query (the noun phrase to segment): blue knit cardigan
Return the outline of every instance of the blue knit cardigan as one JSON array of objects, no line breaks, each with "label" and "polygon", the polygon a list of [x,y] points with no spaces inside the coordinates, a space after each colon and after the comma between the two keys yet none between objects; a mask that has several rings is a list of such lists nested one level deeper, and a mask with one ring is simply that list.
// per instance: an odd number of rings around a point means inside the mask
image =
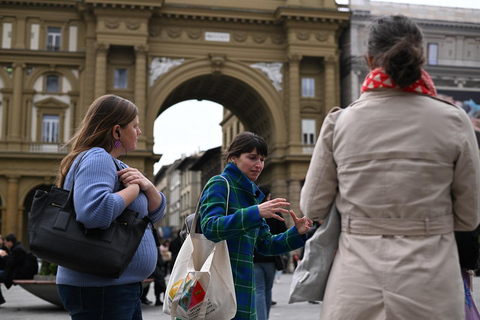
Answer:
[{"label": "blue knit cardigan", "polygon": [[[125,207],[125,203],[122,197],[115,193],[121,188],[114,160],[119,164],[120,168],[129,167],[124,163],[115,159],[102,148],[95,147],[89,150],[82,159],[75,174],[74,203],[78,221],[82,222],[87,228],[106,228],[122,213]],[[117,279],[106,278],[78,272],[59,266],[56,280],[58,284],[77,286],[91,286],[95,287],[126,284],[143,281],[152,273],[156,265],[158,251],[149,225],[146,230],[141,242],[131,262],[123,274]],[[139,213],[139,217],[149,216],[153,222],[159,221],[164,215],[167,200],[161,192],[162,204],[155,210],[148,213],[148,202],[144,193],[140,192],[137,198],[127,207]],[[64,182],[64,189],[70,190],[72,185],[73,171],[78,160],[77,156],[69,171]]]}]

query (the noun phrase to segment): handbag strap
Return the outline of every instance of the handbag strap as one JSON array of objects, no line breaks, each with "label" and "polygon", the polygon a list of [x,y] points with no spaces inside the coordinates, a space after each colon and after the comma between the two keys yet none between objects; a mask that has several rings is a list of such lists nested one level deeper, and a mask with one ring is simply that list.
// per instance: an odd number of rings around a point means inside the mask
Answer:
[{"label": "handbag strap", "polygon": [[74,168],[72,179],[72,184],[69,194],[65,203],[62,208],[64,209],[67,208],[74,208],[73,197],[74,192],[75,178],[76,172],[78,168],[81,161],[85,155],[87,151],[87,149],[79,154],[79,158]]},{"label": "handbag strap", "polygon": [[[194,233],[198,232],[197,231],[197,226],[198,216],[200,216],[200,212],[201,198],[204,192],[207,185],[207,183],[203,188],[201,193],[200,193],[196,208],[195,210],[195,214],[190,229],[189,229],[187,225],[187,229],[188,233],[191,233],[191,229],[194,225]],[[227,187],[227,195],[226,204],[225,215],[228,215],[229,202],[230,194],[230,186],[228,180],[224,176],[220,175],[219,176],[225,180]],[[185,223],[187,223],[186,220]]]},{"label": "handbag strap", "polygon": [[[67,200],[64,205],[63,208],[70,208],[74,209],[73,196],[74,192],[75,178],[79,165],[88,150],[85,150],[79,154],[79,158],[76,164],[73,172],[71,189],[67,198]],[[143,220],[147,221],[151,226],[151,228],[155,242],[158,248],[160,246],[160,242],[158,233],[156,229],[153,224],[152,220],[147,216],[146,215],[143,219]],[[112,157],[112,159],[115,164],[117,171],[121,170],[121,169],[116,160]]]}]

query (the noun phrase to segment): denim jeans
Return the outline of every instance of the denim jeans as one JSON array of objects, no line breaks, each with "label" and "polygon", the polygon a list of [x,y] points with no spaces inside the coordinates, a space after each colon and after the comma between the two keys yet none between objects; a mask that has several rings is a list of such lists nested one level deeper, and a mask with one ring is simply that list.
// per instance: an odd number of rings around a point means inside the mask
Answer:
[{"label": "denim jeans", "polygon": [[272,289],[275,277],[276,271],[274,262],[267,262],[265,263],[254,263],[255,275],[255,286],[256,306],[257,320],[267,320],[269,316],[272,298]]},{"label": "denim jeans", "polygon": [[72,320],[142,320],[142,314],[140,297],[142,293],[142,283],[133,283],[131,284],[110,286],[98,287],[81,287],[66,285],[58,285],[58,292],[65,309],[69,312]]}]

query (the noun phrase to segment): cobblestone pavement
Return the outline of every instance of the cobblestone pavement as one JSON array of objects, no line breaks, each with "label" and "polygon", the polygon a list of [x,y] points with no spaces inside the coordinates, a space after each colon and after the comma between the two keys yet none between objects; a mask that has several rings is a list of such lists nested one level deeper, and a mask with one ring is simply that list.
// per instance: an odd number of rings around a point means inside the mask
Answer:
[{"label": "cobblestone pavement", "polygon": [[[2,283],[2,292],[7,302],[0,306],[0,320],[53,320],[62,319],[66,320],[70,319],[66,311],[50,303],[40,299],[18,286],[14,286],[8,291]],[[287,303],[292,274],[283,274],[279,283],[274,283],[273,294],[273,300],[278,303],[271,308],[270,320],[287,320],[291,319],[314,320],[318,320],[321,304],[311,304],[306,302],[302,303],[289,304]],[[143,305],[143,316],[144,320],[167,320],[171,317],[163,313],[162,308],[150,305],[147,306]],[[480,306],[480,277],[474,277],[474,294],[477,306]],[[151,286],[148,297],[148,299],[154,301],[153,284]]]}]

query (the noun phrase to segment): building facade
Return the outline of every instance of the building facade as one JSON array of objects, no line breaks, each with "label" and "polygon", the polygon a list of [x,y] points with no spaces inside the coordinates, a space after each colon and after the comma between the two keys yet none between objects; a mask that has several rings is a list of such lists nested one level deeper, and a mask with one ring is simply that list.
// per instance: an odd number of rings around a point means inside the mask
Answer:
[{"label": "building facade", "polygon": [[[35,189],[49,189],[55,182],[57,165],[67,151],[65,145],[93,100],[106,93],[114,93],[131,100],[138,106],[140,123],[143,132],[138,141],[138,151],[128,155],[127,163],[153,180],[153,165],[161,156],[153,153],[153,123],[159,115],[177,102],[192,99],[206,99],[220,103],[238,117],[246,129],[262,135],[270,145],[271,155],[263,175],[278,195],[291,199],[293,209],[297,211],[300,185],[308,166],[310,154],[304,150],[301,127],[304,119],[315,122],[317,130],[326,112],[333,106],[339,104],[340,95],[339,56],[338,38],[348,23],[349,13],[340,10],[334,0],[315,1],[309,0],[230,1],[224,0],[175,0],[34,0],[0,1],[0,173],[1,233],[15,232],[23,242],[27,243],[26,228],[31,200]],[[312,73],[308,66],[313,64],[316,70]]]},{"label": "building facade", "polygon": [[453,98],[453,100],[462,102],[471,99],[480,105],[480,10],[382,2],[372,2],[368,0],[350,0],[350,7],[351,11],[350,26],[343,35],[341,41],[343,50],[341,60],[342,106],[345,107],[360,96],[360,88],[362,83],[369,71],[365,60],[367,31],[366,27],[374,17],[383,15],[400,14],[413,18],[421,28],[424,34],[424,50],[426,57],[425,69],[433,79],[439,94]]}]

